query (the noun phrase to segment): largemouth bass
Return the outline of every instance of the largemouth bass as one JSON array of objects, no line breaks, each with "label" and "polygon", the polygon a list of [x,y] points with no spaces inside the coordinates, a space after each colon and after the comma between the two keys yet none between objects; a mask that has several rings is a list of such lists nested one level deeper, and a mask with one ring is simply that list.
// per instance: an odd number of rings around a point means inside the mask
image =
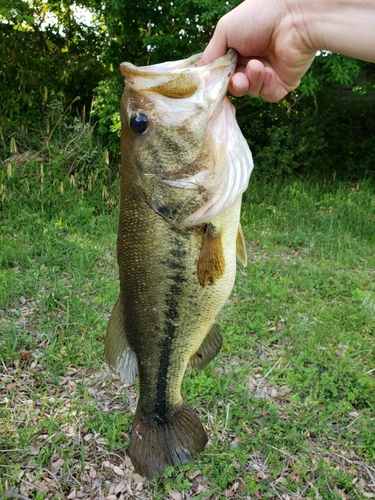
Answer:
[{"label": "largemouth bass", "polygon": [[117,251],[120,279],[120,295],[110,318],[105,340],[105,353],[110,366],[125,384],[132,384],[139,372],[139,398],[131,433],[129,453],[136,472],[149,478],[163,473],[166,466],[180,464],[196,457],[205,447],[208,437],[197,415],[182,399],[180,391],[182,380],[188,366],[201,370],[216,356],[223,343],[215,318],[228,298],[234,284],[237,255],[246,266],[246,251],[239,221],[242,192],[246,189],[253,164],[250,151],[235,119],[234,108],[226,96],[228,82],[236,66],[236,53],[232,50],[208,66],[199,66],[200,54],[185,60],[142,67],[123,62],[121,70],[126,82],[121,104],[122,135],[121,140],[122,164],[121,195]]}]

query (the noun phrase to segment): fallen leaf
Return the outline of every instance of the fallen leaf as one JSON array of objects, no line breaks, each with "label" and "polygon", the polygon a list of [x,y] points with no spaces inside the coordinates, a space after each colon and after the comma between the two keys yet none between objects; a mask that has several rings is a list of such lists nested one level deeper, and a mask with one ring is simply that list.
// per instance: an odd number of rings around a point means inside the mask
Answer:
[{"label": "fallen leaf", "polygon": [[300,481],[300,477],[295,472],[291,472],[289,475],[290,480],[295,483],[296,483]]},{"label": "fallen leaf", "polygon": [[226,494],[226,496],[227,498],[231,497],[235,495],[237,490],[239,486],[239,482],[235,482],[231,487],[232,488],[227,489]]},{"label": "fallen leaf", "polygon": [[113,466],[113,470],[117,475],[124,476],[124,470],[117,466]]},{"label": "fallen leaf", "polygon": [[116,496],[120,493],[124,491],[126,488],[126,483],[123,481],[119,481],[121,482],[117,484],[114,489],[114,493]]},{"label": "fallen leaf", "polygon": [[61,468],[64,464],[64,460],[61,458],[52,463],[51,468],[52,472],[56,472],[61,469]]},{"label": "fallen leaf", "polygon": [[38,455],[40,450],[40,448],[39,443],[30,443],[29,446],[29,450],[31,455]]},{"label": "fallen leaf", "polygon": [[192,480],[196,478],[196,477],[202,475],[201,470],[197,470],[195,471],[191,474],[187,473],[186,476],[188,479]]},{"label": "fallen leaf", "polygon": [[182,498],[182,497],[181,493],[176,490],[170,490],[169,492],[169,496],[171,499],[172,500],[181,500]]},{"label": "fallen leaf", "polygon": [[132,483],[137,483],[142,482],[144,481],[144,477],[143,477],[136,473],[134,473],[131,478]]},{"label": "fallen leaf", "polygon": [[21,360],[25,361],[29,359],[32,353],[32,351],[22,351],[20,356]]}]

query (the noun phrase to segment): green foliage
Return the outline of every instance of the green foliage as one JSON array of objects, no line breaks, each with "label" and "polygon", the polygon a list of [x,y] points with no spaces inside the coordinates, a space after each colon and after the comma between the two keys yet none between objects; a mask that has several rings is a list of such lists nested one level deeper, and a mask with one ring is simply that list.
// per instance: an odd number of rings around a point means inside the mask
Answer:
[{"label": "green foliage", "polygon": [[[93,90],[98,80],[104,77],[105,71],[98,59],[100,43],[102,36],[101,31],[77,21],[71,4],[58,4],[36,1],[27,3],[20,1],[7,5],[0,12],[0,44],[2,48],[0,55],[0,80],[2,91],[2,97],[0,105],[0,125],[6,128],[14,125],[25,128],[33,127],[46,119],[48,99],[51,94],[58,95],[68,104],[75,100],[80,102],[80,108],[90,109]],[[76,112],[76,105],[69,110],[72,115]]]},{"label": "green foliage", "polygon": [[[119,115],[119,102],[123,88],[123,80],[118,69],[121,62],[129,61],[137,65],[143,65],[187,57],[202,50],[211,37],[217,20],[240,2],[222,2],[218,0],[178,0],[171,2],[152,0],[145,2],[112,0],[105,2],[98,0],[85,0],[78,5],[91,15],[90,23],[79,17],[76,3],[34,0],[30,2],[5,0],[0,7],[0,79],[2,94],[0,105],[0,141],[8,156],[16,148],[23,154],[18,137],[26,133],[38,140],[40,129],[52,122],[53,107],[57,102],[70,118],[92,113],[93,129],[113,160],[118,161],[120,124]],[[306,171],[335,168],[339,165],[342,172],[354,176],[373,171],[374,161],[373,135],[374,131],[373,100],[363,102],[374,91],[375,77],[374,65],[337,54],[322,52],[316,58],[310,70],[304,77],[298,90],[276,105],[260,104],[259,100],[252,100],[238,112],[240,124],[252,148],[258,168],[266,178],[293,173],[301,174]]]},{"label": "green foliage", "polygon": [[361,69],[366,67],[366,63],[344,55],[326,52],[321,52],[315,59],[310,69],[302,79],[298,90],[308,96],[313,96],[316,92],[323,91],[327,88],[327,83],[334,83],[346,86],[352,87]]},{"label": "green foliage", "polygon": [[96,94],[95,104],[92,115],[97,121],[97,131],[103,142],[113,154],[119,153],[120,147],[121,124],[119,106],[120,108],[120,101],[124,86],[123,78],[118,74],[113,73],[105,80],[101,81],[95,90]]},{"label": "green foliage", "polygon": [[341,99],[333,89],[311,97],[296,93],[276,104],[265,103],[255,107],[248,101],[237,110],[237,119],[253,153],[255,166],[255,174],[267,179],[274,177],[293,174],[319,173],[323,175],[332,175],[334,171],[338,176],[355,178],[375,174],[375,149],[373,143],[373,137],[375,133],[375,124],[373,120],[375,105],[374,101],[355,99],[348,101]]}]

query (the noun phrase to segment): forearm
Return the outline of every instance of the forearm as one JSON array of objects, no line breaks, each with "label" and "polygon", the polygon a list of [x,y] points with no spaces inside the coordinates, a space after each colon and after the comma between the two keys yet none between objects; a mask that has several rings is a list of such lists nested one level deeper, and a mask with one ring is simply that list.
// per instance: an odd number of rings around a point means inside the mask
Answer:
[{"label": "forearm", "polygon": [[293,0],[288,3],[293,22],[306,44],[317,50],[327,50],[340,53],[360,59],[375,62],[375,0],[324,0],[320,1],[306,0]]}]

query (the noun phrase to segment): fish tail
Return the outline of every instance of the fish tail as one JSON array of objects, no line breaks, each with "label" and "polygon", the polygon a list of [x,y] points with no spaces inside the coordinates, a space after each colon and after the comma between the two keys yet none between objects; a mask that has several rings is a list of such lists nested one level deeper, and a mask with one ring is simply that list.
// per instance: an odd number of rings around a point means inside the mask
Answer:
[{"label": "fish tail", "polygon": [[154,423],[144,418],[137,408],[133,424],[130,441],[129,454],[136,472],[150,479],[156,476],[161,476],[167,466],[177,466],[197,457],[200,452],[204,450],[208,439],[207,435],[197,415],[185,402],[180,409],[165,423]]}]

